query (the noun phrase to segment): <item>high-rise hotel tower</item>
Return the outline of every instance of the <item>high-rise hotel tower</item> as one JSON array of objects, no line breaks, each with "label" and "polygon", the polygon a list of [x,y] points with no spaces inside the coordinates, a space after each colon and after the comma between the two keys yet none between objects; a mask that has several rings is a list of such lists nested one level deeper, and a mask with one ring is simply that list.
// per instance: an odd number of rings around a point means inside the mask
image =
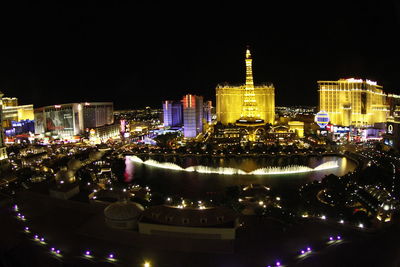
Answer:
[{"label": "high-rise hotel tower", "polygon": [[184,137],[189,138],[194,138],[203,131],[203,114],[204,108],[203,97],[189,94],[188,94],[183,97],[182,101],[183,107],[183,115],[184,133]]},{"label": "high-rise hotel tower", "polygon": [[240,86],[222,85],[218,85],[216,88],[216,105],[217,121],[223,124],[233,124],[243,122],[253,122],[274,123],[275,115],[275,87],[271,84],[254,85],[252,70],[252,57],[249,49],[247,49],[245,58],[246,68],[246,83]]},{"label": "high-rise hotel tower", "polygon": [[379,122],[386,122],[389,110],[389,106],[387,104],[387,95],[383,92],[382,87],[375,82],[374,81],[350,78],[351,79],[340,79],[337,81],[318,81],[319,93],[319,110],[328,112],[331,124],[346,126],[365,126],[372,125]]},{"label": "high-rise hotel tower", "polygon": [[0,90],[0,168],[1,166],[1,161],[7,158],[6,148],[4,144],[4,135],[2,125],[2,100],[3,94]]}]

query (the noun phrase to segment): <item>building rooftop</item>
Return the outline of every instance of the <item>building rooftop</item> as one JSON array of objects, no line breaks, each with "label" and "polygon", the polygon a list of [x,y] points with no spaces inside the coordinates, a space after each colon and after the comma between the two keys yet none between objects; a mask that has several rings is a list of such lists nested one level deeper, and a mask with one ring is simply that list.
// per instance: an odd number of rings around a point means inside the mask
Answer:
[{"label": "building rooftop", "polygon": [[162,205],[157,206],[153,206],[144,211],[140,219],[140,222],[160,224],[193,227],[235,227],[235,221],[239,215],[233,210],[223,207],[216,207],[200,209],[201,208],[180,208],[172,206]]}]

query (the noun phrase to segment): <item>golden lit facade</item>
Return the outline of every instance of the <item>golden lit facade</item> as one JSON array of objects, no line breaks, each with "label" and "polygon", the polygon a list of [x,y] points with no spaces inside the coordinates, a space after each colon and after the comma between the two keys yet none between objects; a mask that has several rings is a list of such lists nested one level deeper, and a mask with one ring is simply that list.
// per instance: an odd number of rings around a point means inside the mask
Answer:
[{"label": "golden lit facade", "polygon": [[27,105],[18,105],[18,98],[14,97],[5,97],[2,99],[3,107],[3,111],[2,109],[3,114],[2,121],[3,127],[10,127],[12,126],[11,122],[14,121],[19,122],[17,121],[26,120],[34,120],[34,111],[33,104]]},{"label": "golden lit facade", "polygon": [[11,127],[11,121],[18,121],[16,122],[23,120],[34,120],[34,109],[32,104],[28,105],[14,106],[3,106],[3,127]]},{"label": "golden lit facade", "polygon": [[18,106],[18,98],[14,97],[3,97],[2,101],[3,103],[3,108],[5,107]]},{"label": "golden lit facade", "polygon": [[[7,158],[6,148],[4,144],[4,138],[3,129],[1,123],[0,124],[0,165],[2,160]],[[2,120],[2,110],[3,106],[2,101],[3,94],[0,90],[0,123]]]},{"label": "golden lit facade", "polygon": [[265,123],[269,123],[273,124],[275,119],[275,89],[273,85],[254,85],[252,70],[252,58],[249,50],[247,50],[245,59],[246,67],[246,83],[240,86],[218,85],[216,89],[216,105],[217,121],[223,124],[235,124],[240,119],[252,119],[261,120]]},{"label": "golden lit facade", "polygon": [[300,121],[289,121],[288,124],[290,130],[296,133],[299,138],[304,138],[304,122]]},{"label": "golden lit facade", "polygon": [[246,52],[246,56],[245,60],[246,64],[246,81],[245,85],[243,102],[242,109],[241,118],[245,120],[251,120],[260,119],[260,115],[258,111],[257,103],[255,95],[253,78],[252,69],[252,60],[250,51],[247,48]]},{"label": "golden lit facade", "polygon": [[318,81],[319,93],[319,110],[327,112],[329,114],[330,122],[335,125],[350,126],[365,126],[372,125],[379,122],[386,122],[389,110],[386,99],[387,95],[383,92],[382,87],[375,82],[374,81],[350,78],[351,79],[341,79],[337,81]]}]

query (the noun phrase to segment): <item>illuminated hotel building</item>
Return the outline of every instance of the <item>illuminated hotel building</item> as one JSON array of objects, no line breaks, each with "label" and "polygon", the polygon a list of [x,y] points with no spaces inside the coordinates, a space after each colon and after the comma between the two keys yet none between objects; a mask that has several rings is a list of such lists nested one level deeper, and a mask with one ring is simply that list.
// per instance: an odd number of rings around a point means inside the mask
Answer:
[{"label": "illuminated hotel building", "polygon": [[100,127],[106,125],[113,124],[114,120],[113,113],[113,103],[107,102],[101,103],[103,102],[99,102],[89,103],[87,102],[82,104],[83,110],[82,109],[83,116],[83,120],[84,128],[95,128]]},{"label": "illuminated hotel building", "polygon": [[203,97],[189,94],[184,96],[182,100],[183,108],[183,115],[184,133],[184,137],[189,138],[193,138],[203,131],[203,107],[204,109]]},{"label": "illuminated hotel building", "polygon": [[163,123],[165,127],[172,127],[181,126],[183,123],[182,102],[167,100],[163,102],[163,119],[164,119]]},{"label": "illuminated hotel building", "polygon": [[213,110],[212,101],[208,101],[204,102],[204,112],[203,110],[204,121],[207,123],[211,123],[212,121]]},{"label": "illuminated hotel building", "polygon": [[3,100],[3,108],[6,107],[18,106],[18,98],[14,97],[3,97],[2,102]]},{"label": "illuminated hotel building", "polygon": [[[0,164],[1,166],[1,161],[7,158],[6,148],[4,144],[4,136],[2,124],[0,122]],[[2,106],[3,108],[2,101],[3,93],[0,90],[0,121],[2,121]]]},{"label": "illuminated hotel building", "polygon": [[239,120],[257,120],[273,124],[275,119],[275,87],[271,84],[254,85],[252,70],[252,58],[249,50],[247,48],[245,57],[246,69],[246,83],[240,86],[222,85],[218,85],[216,89],[216,105],[217,121],[223,124],[235,124]]},{"label": "illuminated hotel building", "polygon": [[4,97],[3,100],[3,114],[2,123],[4,128],[12,127],[15,123],[22,121],[27,121],[25,120],[33,121],[34,119],[34,111],[33,104],[27,105],[18,105],[18,99],[15,97]]},{"label": "illuminated hotel building", "polygon": [[35,109],[34,113],[35,119],[35,134],[45,134],[62,138],[69,138],[75,135],[79,135],[90,129],[112,124],[114,123],[113,112],[113,102],[87,102],[83,103],[73,103],[58,105],[48,106]]},{"label": "illuminated hotel building", "polygon": [[365,126],[372,125],[379,122],[386,122],[389,110],[389,106],[387,104],[387,95],[383,92],[382,87],[375,82],[374,81],[350,78],[351,79],[340,79],[337,81],[318,81],[319,93],[319,110],[327,112],[329,114],[330,122],[335,125],[350,126]]}]

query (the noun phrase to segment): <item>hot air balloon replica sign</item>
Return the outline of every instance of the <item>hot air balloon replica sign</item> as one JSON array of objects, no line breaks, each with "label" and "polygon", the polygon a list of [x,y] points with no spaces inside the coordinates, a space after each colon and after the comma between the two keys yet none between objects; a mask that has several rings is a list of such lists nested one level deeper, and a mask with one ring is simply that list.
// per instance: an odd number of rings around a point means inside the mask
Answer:
[{"label": "hot air balloon replica sign", "polygon": [[329,114],[327,112],[323,111],[319,111],[315,116],[315,121],[320,127],[321,128],[325,128],[328,124],[330,120],[329,118]]}]

